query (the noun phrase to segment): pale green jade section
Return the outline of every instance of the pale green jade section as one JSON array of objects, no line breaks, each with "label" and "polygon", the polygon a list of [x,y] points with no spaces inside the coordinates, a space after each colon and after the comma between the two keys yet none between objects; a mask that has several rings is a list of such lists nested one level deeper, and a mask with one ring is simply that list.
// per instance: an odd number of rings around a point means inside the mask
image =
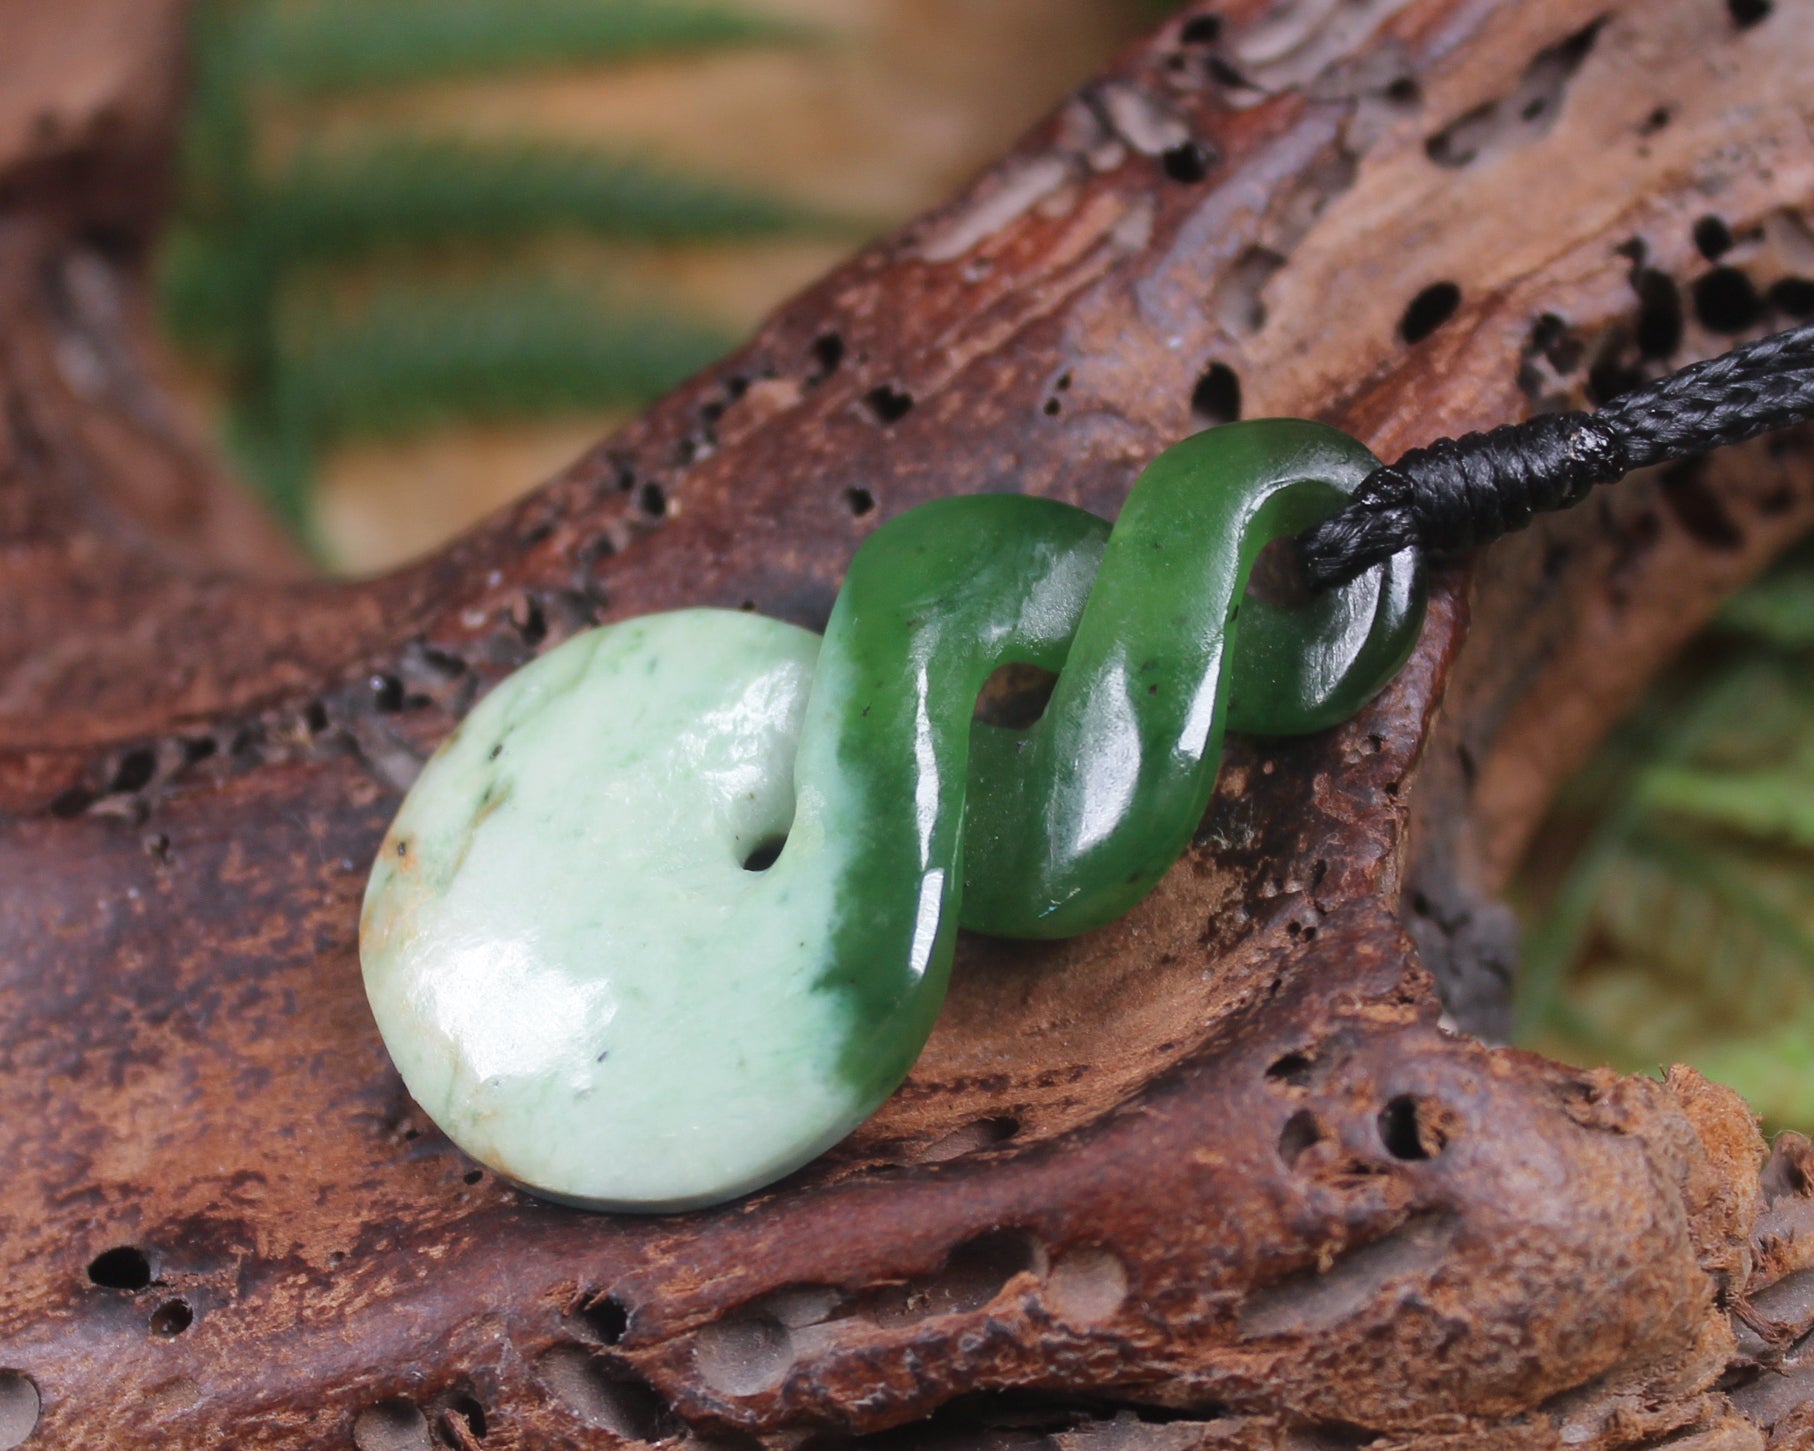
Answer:
[{"label": "pale green jade section", "polygon": [[[878,1102],[838,1070],[852,1030],[849,999],[818,984],[829,968],[843,846],[859,833],[837,817],[836,777],[794,802],[793,762],[820,638],[799,628],[751,614],[697,609],[624,622],[574,638],[496,686],[428,763],[388,834],[368,888],[360,938],[366,987],[380,1030],[411,1094],[463,1150],[534,1192],[596,1209],[675,1210],[733,1197],[779,1177],[844,1137]],[[787,834],[790,849],[765,872],[742,866],[756,846]]]}]

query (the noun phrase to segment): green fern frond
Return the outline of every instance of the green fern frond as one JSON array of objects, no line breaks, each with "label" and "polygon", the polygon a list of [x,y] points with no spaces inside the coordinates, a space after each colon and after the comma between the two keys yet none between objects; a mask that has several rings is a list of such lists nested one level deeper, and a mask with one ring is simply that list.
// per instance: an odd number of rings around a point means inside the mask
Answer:
[{"label": "green fern frond", "polygon": [[244,207],[251,182],[254,124],[246,108],[239,59],[239,16],[237,8],[224,0],[198,0],[191,19],[190,92],[178,149],[178,174],[181,209],[189,218],[230,218]]},{"label": "green fern frond", "polygon": [[1646,807],[1721,829],[1802,849],[1814,849],[1814,781],[1806,773],[1788,770],[1722,771],[1682,767],[1662,767],[1648,773],[1641,794]]},{"label": "green fern frond", "polygon": [[1694,759],[1762,694],[1773,689],[1779,673],[1773,663],[1741,656],[1725,663],[1697,689],[1659,709],[1645,710],[1620,733],[1612,751],[1566,793],[1575,809],[1591,811],[1593,822],[1554,896],[1526,935],[1518,981],[1516,1018],[1519,1035],[1529,1035],[1554,1016],[1567,974],[1586,951],[1609,880],[1628,856],[1631,839],[1647,818],[1644,783],[1653,771]]},{"label": "green fern frond", "polygon": [[499,241],[562,230],[651,242],[690,242],[737,239],[827,228],[830,218],[779,198],[586,148],[544,141],[488,145],[449,138],[392,134],[334,151],[307,151],[261,193],[252,244],[292,261],[352,257],[384,248],[466,241]]},{"label": "green fern frond", "polygon": [[375,0],[298,0],[248,7],[240,43],[240,59],[252,81],[298,95],[319,95],[521,68],[619,62],[665,53],[694,52],[760,44],[797,43],[813,34],[809,28],[723,6],[679,0]]},{"label": "green fern frond", "polygon": [[250,482],[283,524],[311,551],[319,550],[311,504],[318,448],[304,420],[279,417],[268,388],[243,389],[232,398],[225,423],[225,445],[242,478]]},{"label": "green fern frond", "polygon": [[1552,1049],[1634,1070],[1684,1060],[1738,1089],[1777,1127],[1814,1125],[1814,785],[1814,559],[1803,553],[1731,601],[1712,638],[1654,692],[1637,719],[1591,769],[1597,788],[1576,794],[1575,809],[1594,822],[1587,841],[1531,933],[1535,991],[1521,998],[1521,1031]]},{"label": "green fern frond", "polygon": [[[1742,854],[1718,849],[1668,833],[1646,830],[1634,835],[1627,877],[1608,886],[1604,915],[1616,944],[1627,953],[1661,963],[1702,989],[1716,981],[1733,990],[1742,979],[1774,982],[1779,992],[1786,980],[1800,979],[1814,988],[1814,925],[1797,915],[1793,900],[1779,900],[1770,889],[1768,874]],[[1648,889],[1634,886],[1630,873],[1649,869]],[[1729,996],[1719,1009],[1730,1012],[1733,1000]]]},{"label": "green fern frond", "polygon": [[285,432],[305,436],[316,446],[348,437],[394,437],[458,420],[519,418],[640,401],[665,390],[728,350],[735,339],[713,328],[675,317],[609,310],[590,294],[529,282],[508,281],[482,288],[398,288],[381,294],[365,317],[353,322],[318,322],[280,360],[275,380],[278,415]]},{"label": "green fern frond", "polygon": [[1804,556],[1777,570],[1731,599],[1720,614],[1720,623],[1731,630],[1747,633],[1776,648],[1790,651],[1814,649],[1814,558]]},{"label": "green fern frond", "polygon": [[579,147],[533,142],[504,146],[408,135],[379,137],[361,146],[302,154],[279,179],[257,190],[236,228],[178,227],[167,241],[160,271],[165,316],[178,343],[218,361],[242,355],[275,303],[274,293],[287,275],[306,265],[362,259],[383,251],[468,245],[493,246],[566,231],[642,243],[722,242],[851,226],[782,199]]},{"label": "green fern frond", "polygon": [[[854,230],[851,224],[770,195],[548,140],[489,145],[388,130],[329,149],[305,147],[274,169],[260,162],[272,97],[289,98],[288,121],[307,130],[318,96],[528,67],[618,62],[648,55],[803,41],[819,32],[706,0],[194,0],[193,98],[185,122],[178,217],[159,255],[159,304],[174,342],[226,387],[228,447],[286,520],[308,537],[312,478],[320,453],[340,438],[402,434],[452,421],[526,417],[569,409],[643,403],[726,350],[735,340],[714,326],[658,314],[616,314],[593,298],[510,282],[507,269],[522,244],[560,232],[635,243],[738,242],[774,234]],[[381,292],[363,317],[350,318],[329,302],[368,292],[372,279],[343,265],[415,251],[466,266],[487,256],[497,284]]]}]

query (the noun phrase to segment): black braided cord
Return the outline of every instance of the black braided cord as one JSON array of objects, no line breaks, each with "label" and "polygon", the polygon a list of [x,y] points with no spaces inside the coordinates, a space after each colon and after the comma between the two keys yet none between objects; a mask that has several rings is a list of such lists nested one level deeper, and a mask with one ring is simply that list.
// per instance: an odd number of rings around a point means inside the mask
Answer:
[{"label": "black braided cord", "polygon": [[1596,413],[1558,412],[1418,448],[1368,476],[1345,508],[1301,537],[1298,548],[1305,579],[1316,590],[1346,583],[1411,544],[1433,551],[1463,550],[1526,526],[1535,514],[1577,504],[1599,484],[1615,481],[1630,471],[1734,444],[1814,418],[1814,324],[1755,341],[1620,395]]}]

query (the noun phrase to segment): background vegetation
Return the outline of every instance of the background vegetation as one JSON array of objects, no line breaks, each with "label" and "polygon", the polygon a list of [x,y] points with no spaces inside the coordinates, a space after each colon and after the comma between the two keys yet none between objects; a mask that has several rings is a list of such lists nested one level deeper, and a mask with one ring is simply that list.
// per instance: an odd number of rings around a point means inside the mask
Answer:
[{"label": "background vegetation", "polygon": [[[1558,803],[1521,882],[1527,931],[1520,984],[1520,1037],[1559,1057],[1641,1071],[1683,1060],[1742,1092],[1773,1127],[1814,1128],[1814,550],[1804,550],[1730,602],[1714,628],[1681,660]],[[1568,863],[1557,876],[1553,853]]]}]

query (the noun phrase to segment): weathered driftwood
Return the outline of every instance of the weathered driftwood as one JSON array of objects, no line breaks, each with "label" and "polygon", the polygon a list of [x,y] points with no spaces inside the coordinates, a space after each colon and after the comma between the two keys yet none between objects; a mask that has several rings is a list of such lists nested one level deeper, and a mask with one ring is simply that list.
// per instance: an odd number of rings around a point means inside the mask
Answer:
[{"label": "weathered driftwood", "polygon": [[[1447,1029],[1501,1026],[1511,943],[1492,896],[1554,782],[1721,595],[1814,520],[1814,458],[1800,435],[1629,484],[1441,579],[1421,650],[1363,719],[1306,743],[1237,744],[1196,850],[1118,927],[1060,947],[968,942],[945,1018],[908,1086],[850,1143],[774,1190],[722,1211],[650,1220],[591,1217],[530,1202],[472,1167],[406,1101],[362,1006],[353,934],[367,857],[415,762],[499,673],[586,623],[684,604],[745,605],[816,624],[852,548],[877,521],[937,493],[1024,488],[1109,512],[1151,452],[1231,407],[1336,421],[1383,452],[1603,389],[1767,323],[1755,293],[1798,306],[1810,289],[1814,32],[1790,0],[1525,0],[1238,0],[1168,22],[951,205],[869,251],[780,313],[756,340],[507,514],[417,568],[365,584],[284,583],[276,545],[229,543],[236,506],[166,405],[140,313],[177,73],[171,3],[0,1],[0,1029],[0,1428],[40,1419],[33,1446],[555,1447],[681,1436],[821,1445],[901,1426],[894,1444],[1318,1448],[1763,1447],[1814,1436],[1814,1381],[1792,1348],[1814,1320],[1814,1156],[1797,1140],[1770,1161],[1743,1105],[1686,1070],[1660,1081],[1573,1070]],[[1709,214],[1737,241],[1715,266],[1693,240]]]}]

